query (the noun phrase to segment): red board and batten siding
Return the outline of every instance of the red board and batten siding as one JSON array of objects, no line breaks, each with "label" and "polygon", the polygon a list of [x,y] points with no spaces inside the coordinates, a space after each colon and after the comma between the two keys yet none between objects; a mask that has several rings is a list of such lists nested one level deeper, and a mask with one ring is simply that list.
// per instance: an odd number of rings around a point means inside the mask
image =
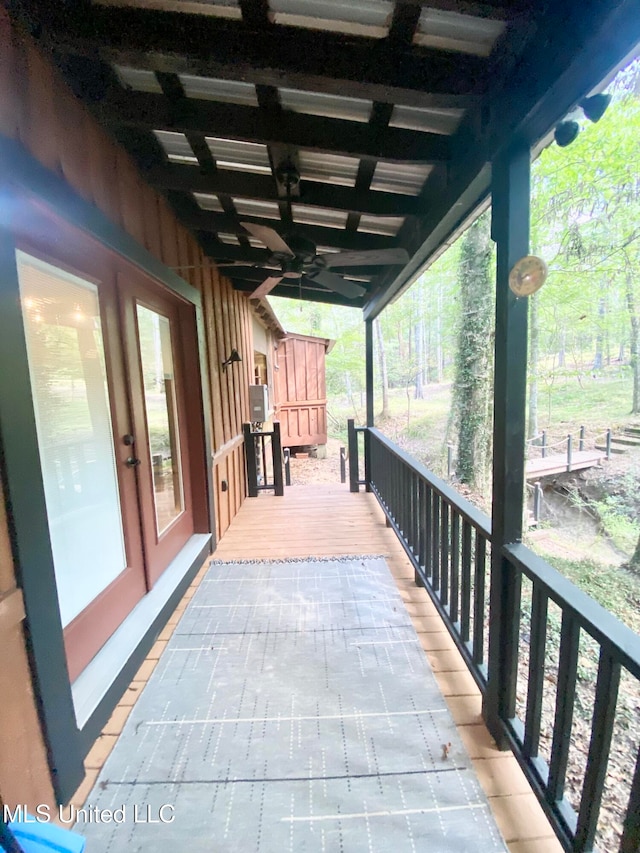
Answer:
[{"label": "red board and batten siding", "polygon": [[324,445],[327,441],[325,358],[332,342],[327,339],[308,336],[288,334],[278,345],[276,356],[277,369],[274,374],[275,406],[276,418],[280,421],[283,446]]},{"label": "red board and batten siding", "polygon": [[[217,539],[224,533],[245,498],[244,458],[240,427],[248,417],[248,386],[252,378],[252,329],[248,301],[221,276],[189,233],[178,223],[164,199],[146,185],[129,156],[104,132],[71,92],[55,68],[42,56],[30,39],[12,28],[5,9],[0,7],[0,134],[22,143],[35,159],[60,177],[167,266],[180,269],[179,274],[202,294],[208,376],[210,386]],[[3,500],[0,515],[0,635],[5,661],[0,680],[0,791],[6,802],[54,803],[45,753],[32,694],[22,629],[23,611],[16,583]],[[220,367],[233,346],[243,355],[243,361],[224,374]]]}]

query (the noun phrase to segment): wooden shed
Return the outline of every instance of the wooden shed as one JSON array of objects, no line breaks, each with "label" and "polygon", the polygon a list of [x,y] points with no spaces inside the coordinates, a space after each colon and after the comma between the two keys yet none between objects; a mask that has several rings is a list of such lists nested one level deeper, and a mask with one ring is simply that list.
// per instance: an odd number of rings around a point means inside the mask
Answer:
[{"label": "wooden shed", "polygon": [[325,358],[335,342],[325,338],[288,333],[278,344],[274,372],[275,416],[280,421],[283,446],[300,447],[314,445],[325,446],[327,441],[327,430]]}]

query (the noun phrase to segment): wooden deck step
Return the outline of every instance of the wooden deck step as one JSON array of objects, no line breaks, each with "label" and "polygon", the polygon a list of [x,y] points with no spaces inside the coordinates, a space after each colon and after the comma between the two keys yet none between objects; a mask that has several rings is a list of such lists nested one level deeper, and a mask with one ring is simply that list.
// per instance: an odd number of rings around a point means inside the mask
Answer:
[{"label": "wooden deck step", "polygon": [[612,437],[612,444],[616,444],[625,446],[636,447],[640,447],[640,435],[628,434],[625,432],[624,434]]}]

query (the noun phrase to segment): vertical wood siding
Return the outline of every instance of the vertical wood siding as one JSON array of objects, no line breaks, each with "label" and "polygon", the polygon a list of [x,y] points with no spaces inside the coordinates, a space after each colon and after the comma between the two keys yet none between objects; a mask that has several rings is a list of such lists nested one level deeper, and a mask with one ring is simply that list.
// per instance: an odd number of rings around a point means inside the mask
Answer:
[{"label": "vertical wood siding", "polygon": [[327,444],[325,362],[327,342],[322,339],[315,339],[304,336],[289,336],[278,343],[277,357],[279,369],[275,374],[276,416],[280,419],[283,446],[299,446]]},{"label": "vertical wood siding", "polygon": [[[126,152],[115,143],[75,98],[57,71],[29,40],[11,27],[5,8],[0,8],[0,134],[22,143],[39,162],[65,180],[80,194],[171,268],[202,294],[206,347],[207,380],[210,386],[214,479],[216,490],[216,536],[221,537],[245,498],[244,453],[241,437],[242,424],[248,417],[248,386],[251,380],[253,344],[249,304],[214,267],[188,232],[178,223],[165,200],[146,184]],[[54,800],[46,766],[46,758],[34,704],[20,621],[15,622],[15,604],[4,605],[16,588],[4,508],[0,516],[0,635],[5,661],[0,677],[0,792],[7,802],[26,802],[33,805]],[[234,346],[241,354],[243,361],[223,373],[220,366]]]}]

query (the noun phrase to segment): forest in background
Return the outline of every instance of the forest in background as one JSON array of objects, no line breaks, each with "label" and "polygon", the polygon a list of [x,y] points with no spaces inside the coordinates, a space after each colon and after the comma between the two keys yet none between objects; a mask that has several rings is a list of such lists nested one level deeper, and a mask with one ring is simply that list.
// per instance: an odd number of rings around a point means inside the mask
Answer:
[{"label": "forest in background", "polygon": [[[529,300],[528,438],[535,445],[544,429],[551,444],[584,426],[588,441],[602,440],[606,430],[640,421],[640,61],[635,61],[620,73],[610,88],[614,99],[598,124],[584,121],[577,139],[566,149],[550,143],[532,165],[531,218],[531,253],[546,259],[550,274],[544,287]],[[374,323],[376,425],[440,475],[447,473],[447,446],[453,446],[457,481],[469,485],[484,510],[490,501],[491,411],[495,293],[495,250],[490,238],[489,209],[395,302]],[[333,338],[337,342],[327,360],[330,430],[343,436],[347,416],[364,421],[364,325],[360,310],[273,298],[274,310],[287,330]],[[638,483],[633,481],[621,509],[638,539]]]}]

